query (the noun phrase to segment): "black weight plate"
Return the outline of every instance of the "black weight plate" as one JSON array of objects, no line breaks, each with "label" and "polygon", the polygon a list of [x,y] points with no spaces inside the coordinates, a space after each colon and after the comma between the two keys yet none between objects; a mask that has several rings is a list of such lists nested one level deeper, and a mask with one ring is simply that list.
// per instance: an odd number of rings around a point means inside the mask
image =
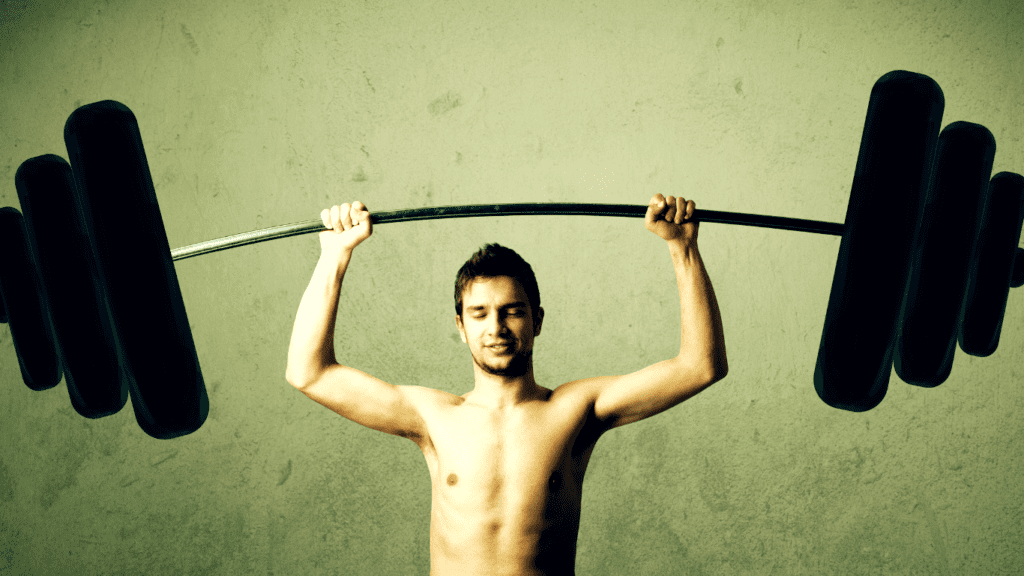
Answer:
[{"label": "black weight plate", "polygon": [[0,290],[9,306],[8,319],[15,350],[25,384],[32,390],[40,391],[52,388],[61,381],[63,371],[47,308],[47,302],[44,288],[26,231],[22,214],[14,207],[1,207],[0,212]]},{"label": "black weight plate", "polygon": [[1012,276],[1011,278],[1010,287],[1015,288],[1019,288],[1024,285],[1024,248],[1017,247],[1015,253]]},{"label": "black weight plate", "polygon": [[87,232],[93,240],[98,267],[105,287],[136,416],[143,431],[157,438],[172,438],[195,432],[208,416],[208,399],[169,247],[136,118],[125,105],[111,100],[82,106],[71,114],[65,126],[65,140],[77,184],[76,192]]},{"label": "black weight plate", "polygon": [[882,76],[872,89],[839,252],[814,373],[815,388],[820,398],[829,406],[857,412],[871,409],[881,401],[886,391],[891,370],[896,324],[906,284],[913,239],[929,177],[944,105],[944,97],[938,85],[930,77],[905,71],[895,71]]},{"label": "black weight plate", "polygon": [[933,388],[945,381],[951,372],[959,329],[960,311],[966,287],[970,259],[991,174],[996,145],[991,132],[983,126],[966,122],[954,122],[946,127],[939,136],[935,166],[915,244],[909,281],[898,328],[894,364],[897,375],[906,383]]},{"label": "black weight plate", "polygon": [[121,375],[112,325],[102,284],[95,269],[93,253],[89,240],[82,226],[73,193],[74,181],[71,168],[64,159],[54,155],[46,155],[26,160],[19,168],[15,177],[16,188],[24,214],[26,227],[34,246],[47,295],[54,329],[62,356],[65,380],[73,407],[81,415],[90,418],[98,418],[116,413],[126,404],[129,389]]},{"label": "black weight plate", "polygon": [[962,350],[971,355],[984,357],[993,354],[997,347],[1011,281],[1015,256],[1024,218],[1024,177],[1016,173],[1002,172],[992,178],[989,187],[987,203],[972,257],[971,271],[963,304],[958,342]]},{"label": "black weight plate", "polygon": [[6,304],[3,297],[2,290],[0,290],[0,323],[8,323],[8,317],[7,313]]}]

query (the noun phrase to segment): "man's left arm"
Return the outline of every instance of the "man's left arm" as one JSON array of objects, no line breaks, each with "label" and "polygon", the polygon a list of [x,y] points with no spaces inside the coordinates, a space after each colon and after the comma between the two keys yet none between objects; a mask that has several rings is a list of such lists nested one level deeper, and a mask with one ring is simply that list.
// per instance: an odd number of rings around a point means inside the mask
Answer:
[{"label": "man's left arm", "polygon": [[728,370],[721,316],[712,285],[697,247],[698,223],[693,221],[694,201],[657,194],[651,199],[645,219],[645,227],[666,241],[672,260],[678,285],[681,311],[681,341],[678,355],[627,375],[594,378],[585,382],[593,394],[595,416],[609,429],[649,417],[668,409],[689,398],[726,376]]}]

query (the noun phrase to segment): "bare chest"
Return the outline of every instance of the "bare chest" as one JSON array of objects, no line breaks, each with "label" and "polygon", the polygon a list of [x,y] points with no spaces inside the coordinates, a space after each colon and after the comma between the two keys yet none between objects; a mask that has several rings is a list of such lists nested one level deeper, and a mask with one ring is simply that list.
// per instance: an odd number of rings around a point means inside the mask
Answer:
[{"label": "bare chest", "polygon": [[571,492],[579,492],[592,443],[585,436],[586,414],[581,411],[575,414],[545,402],[536,403],[503,414],[475,406],[454,406],[435,414],[428,424],[432,443],[424,452],[432,480],[435,505],[446,505],[454,512],[508,517],[518,510],[542,510],[547,502]]},{"label": "bare chest", "polygon": [[425,416],[430,441],[421,446],[432,478],[431,541],[432,573],[512,574],[571,573],[579,524],[583,477],[598,434],[594,432],[588,404],[562,396],[563,401],[548,400],[532,402],[501,413],[468,402],[446,406]]}]

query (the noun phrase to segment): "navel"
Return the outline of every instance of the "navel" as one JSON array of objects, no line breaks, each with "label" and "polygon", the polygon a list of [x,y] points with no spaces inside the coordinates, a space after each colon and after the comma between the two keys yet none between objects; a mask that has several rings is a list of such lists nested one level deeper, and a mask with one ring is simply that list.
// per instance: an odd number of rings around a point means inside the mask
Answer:
[{"label": "navel", "polygon": [[454,473],[450,473],[447,478],[447,483],[449,486],[453,486],[457,484],[458,480],[458,476]]}]

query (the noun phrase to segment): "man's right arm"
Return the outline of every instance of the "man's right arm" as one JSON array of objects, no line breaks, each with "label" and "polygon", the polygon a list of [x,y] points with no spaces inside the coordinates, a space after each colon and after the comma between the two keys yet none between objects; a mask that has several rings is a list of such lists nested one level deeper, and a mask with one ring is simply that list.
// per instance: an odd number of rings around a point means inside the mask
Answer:
[{"label": "man's right arm", "polygon": [[359,202],[352,206],[335,206],[329,215],[324,215],[325,224],[334,228],[321,233],[322,254],[299,306],[289,347],[286,380],[310,398],[353,421],[373,429],[409,438],[418,443],[427,438],[425,424],[416,406],[423,393],[412,387],[391,385],[353,368],[339,364],[335,358],[334,335],[341,285],[355,246],[371,234],[369,214]]},{"label": "man's right arm", "polygon": [[336,364],[333,341],[341,285],[351,254],[333,256],[325,251],[319,259],[310,282],[301,300],[294,325],[289,348],[286,375],[287,381],[300,388],[319,378],[329,366]]}]

